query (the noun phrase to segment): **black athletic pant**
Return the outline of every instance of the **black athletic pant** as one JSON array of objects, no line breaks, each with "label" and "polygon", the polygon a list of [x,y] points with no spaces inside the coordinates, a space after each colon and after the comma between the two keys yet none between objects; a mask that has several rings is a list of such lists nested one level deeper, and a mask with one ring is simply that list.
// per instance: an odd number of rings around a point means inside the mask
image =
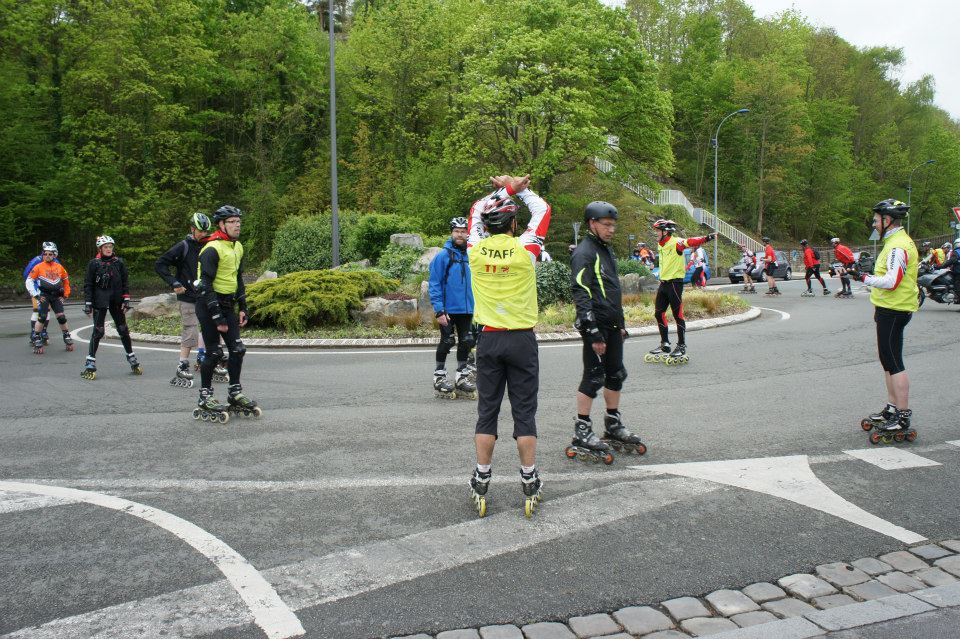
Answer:
[{"label": "black athletic pant", "polygon": [[444,363],[455,342],[457,347],[457,363],[466,362],[474,343],[472,328],[472,314],[448,314],[449,320],[447,326],[440,326],[440,340],[436,352],[436,363]]},{"label": "black athletic pant", "polygon": [[505,389],[508,393],[514,425],[513,438],[537,435],[535,418],[538,404],[539,372],[538,348],[534,331],[522,330],[482,332],[477,345],[477,362],[478,418],[475,433],[497,436],[498,419]]},{"label": "black athletic pant", "polygon": [[623,364],[623,337],[620,329],[601,328],[606,347],[604,355],[600,357],[593,349],[593,342],[585,337],[583,339],[582,357],[583,363],[583,374],[578,391],[594,399],[602,387],[615,391],[621,391],[627,372]]},{"label": "black athletic pant", "polygon": [[239,319],[234,309],[234,302],[232,296],[219,296],[220,312],[227,326],[227,331],[222,333],[218,329],[218,324],[213,319],[209,310],[204,302],[200,299],[196,304],[196,311],[198,322],[207,350],[206,355],[201,364],[201,388],[211,388],[214,370],[222,358],[221,337],[228,350],[227,367],[230,385],[239,384],[245,347],[240,339]]},{"label": "black athletic pant", "polygon": [[818,280],[821,285],[826,289],[826,285],[824,281],[819,272],[820,266],[816,265],[806,268],[805,280],[809,291],[811,288],[811,276]]},{"label": "black athletic pant", "polygon": [[658,326],[662,342],[668,341],[668,327],[666,317],[666,310],[669,306],[676,322],[677,338],[677,346],[685,344],[685,319],[683,313],[682,297],[683,293],[683,279],[661,281],[655,300],[655,316]]},{"label": "black athletic pant", "polygon": [[108,312],[113,321],[126,353],[131,354],[133,350],[122,302],[111,302],[109,307],[93,308],[93,315],[94,327],[90,342],[88,356],[95,358],[101,340],[105,333],[104,325]]},{"label": "black athletic pant", "polygon": [[884,370],[892,375],[905,371],[902,354],[903,346],[903,337],[905,326],[911,321],[912,313],[904,311],[899,311],[876,306],[875,313],[875,321],[877,329],[877,336],[879,359]]}]

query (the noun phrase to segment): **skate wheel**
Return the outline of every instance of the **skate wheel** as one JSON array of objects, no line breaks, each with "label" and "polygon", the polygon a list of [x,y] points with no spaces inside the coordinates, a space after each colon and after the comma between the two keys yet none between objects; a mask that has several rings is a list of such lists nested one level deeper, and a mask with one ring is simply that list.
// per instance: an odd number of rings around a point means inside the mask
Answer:
[{"label": "skate wheel", "polygon": [[885,444],[892,444],[894,441],[894,435],[890,434],[882,436],[882,442]]},{"label": "skate wheel", "polygon": [[611,465],[614,461],[614,455],[611,453],[607,452],[607,453],[603,455],[602,460],[605,465]]},{"label": "skate wheel", "polygon": [[873,429],[873,421],[865,417],[861,422],[861,428],[865,431],[869,431]]},{"label": "skate wheel", "polygon": [[217,421],[221,424],[224,424],[228,422],[229,418],[229,414],[226,412],[220,412],[217,417]]},{"label": "skate wheel", "polygon": [[201,412],[199,408],[197,408],[193,410],[192,415],[194,420],[199,420],[201,415]]},{"label": "skate wheel", "polygon": [[186,388],[192,388],[194,385],[194,380],[187,380],[186,384]]},{"label": "skate wheel", "polygon": [[567,458],[572,460],[573,459],[577,457],[577,452],[571,447],[567,447],[565,450],[565,454]]},{"label": "skate wheel", "polygon": [[874,445],[879,444],[882,436],[877,432],[872,432],[869,437],[869,442]]},{"label": "skate wheel", "polygon": [[255,417],[259,418],[261,417],[263,413],[262,409],[258,406],[253,409],[252,413]]},{"label": "skate wheel", "polygon": [[200,413],[200,420],[205,422],[208,421],[209,417],[208,413],[205,411],[201,410]]},{"label": "skate wheel", "polygon": [[917,437],[917,433],[915,430],[911,430],[906,433],[906,440],[910,442],[911,442],[915,441]]},{"label": "skate wheel", "polygon": [[647,447],[645,444],[641,443],[636,446],[636,453],[639,455],[644,455],[647,451]]},{"label": "skate wheel", "polygon": [[903,442],[906,436],[904,432],[899,432],[894,434],[894,440],[897,442]]},{"label": "skate wheel", "polygon": [[654,360],[654,356],[653,356],[648,353],[649,354],[644,355],[644,359],[643,357],[644,362],[648,363],[652,363]]},{"label": "skate wheel", "polygon": [[142,371],[143,372],[141,367],[137,366],[138,367],[132,367],[132,373],[135,375],[142,375]]},{"label": "skate wheel", "polygon": [[476,509],[478,514],[478,517],[481,518],[485,517],[487,510],[487,505],[485,497],[476,497],[475,500]]}]

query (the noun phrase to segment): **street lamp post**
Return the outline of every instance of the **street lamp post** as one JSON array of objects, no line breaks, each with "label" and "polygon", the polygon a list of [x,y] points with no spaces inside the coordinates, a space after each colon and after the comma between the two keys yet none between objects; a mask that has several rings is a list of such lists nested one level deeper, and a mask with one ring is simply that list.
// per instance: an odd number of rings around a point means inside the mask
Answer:
[{"label": "street lamp post", "polygon": [[[718,125],[715,136],[712,140],[714,151],[714,200],[713,204],[714,224],[715,231],[718,231],[719,222],[718,213],[718,140],[720,128],[725,121],[733,115],[749,113],[750,109],[743,108],[730,113],[723,118]],[[714,252],[712,273],[719,273],[717,264],[718,256],[718,243],[715,239],[714,244]]]},{"label": "street lamp post", "polygon": [[[935,163],[935,159],[929,159],[919,164],[911,170],[908,182],[908,200],[907,204],[909,209],[911,205],[912,189],[912,176],[916,170],[924,166]],[[907,233],[910,234],[910,219],[911,217],[908,213],[907,220]]]},{"label": "street lamp post", "polygon": [[336,267],[340,265],[340,257],[339,253],[340,241],[338,207],[337,139],[336,117],[336,92],[334,7],[333,0],[328,0],[329,63],[330,91],[329,97],[331,148],[331,201],[332,223],[332,246],[331,250],[332,266]]}]

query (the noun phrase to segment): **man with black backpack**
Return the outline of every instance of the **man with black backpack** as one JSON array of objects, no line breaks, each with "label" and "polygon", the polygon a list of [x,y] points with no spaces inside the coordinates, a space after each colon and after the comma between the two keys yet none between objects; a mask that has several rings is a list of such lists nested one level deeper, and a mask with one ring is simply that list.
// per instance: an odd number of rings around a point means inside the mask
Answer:
[{"label": "man with black backpack", "polygon": [[[179,361],[177,370],[170,383],[178,387],[189,388],[193,387],[194,375],[190,370],[189,359],[192,347],[203,348],[195,310],[196,300],[196,292],[194,282],[196,278],[198,259],[202,240],[211,233],[212,223],[209,217],[203,213],[197,212],[192,216],[190,233],[158,258],[155,264],[155,271],[173,290],[179,303],[181,318],[181,336]],[[172,267],[174,274],[170,275]]]},{"label": "man with black backpack", "polygon": [[[467,256],[468,222],[465,217],[455,217],[450,222],[451,236],[430,264],[429,291],[431,300],[440,329],[440,341],[436,350],[434,378],[434,388],[438,397],[450,398],[465,397],[476,400],[476,387],[471,378],[468,358],[476,341],[472,324],[474,307],[469,261]],[[457,345],[457,372],[454,384],[449,383],[446,368],[446,359],[455,344]]]},{"label": "man with black backpack", "polygon": [[807,239],[802,239],[800,243],[803,251],[803,259],[806,269],[805,278],[807,290],[800,295],[807,297],[813,296],[812,288],[811,277],[815,277],[823,287],[823,295],[829,295],[830,293],[819,271],[820,267],[820,255],[818,251],[809,245]]}]

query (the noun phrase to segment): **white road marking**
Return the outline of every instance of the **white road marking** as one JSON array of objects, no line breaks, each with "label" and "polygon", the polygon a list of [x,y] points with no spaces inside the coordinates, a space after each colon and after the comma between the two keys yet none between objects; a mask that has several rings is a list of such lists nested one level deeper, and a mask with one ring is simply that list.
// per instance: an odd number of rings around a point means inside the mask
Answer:
[{"label": "white road marking", "polygon": [[886,470],[892,470],[943,465],[938,462],[923,457],[899,448],[875,447],[867,449],[844,450],[846,454]]},{"label": "white road marking", "polygon": [[137,517],[154,524],[173,534],[200,552],[218,568],[248,607],[256,624],[263,630],[270,639],[281,639],[302,636],[305,632],[299,620],[264,577],[239,554],[228,545],[194,524],[174,515],[155,508],[113,496],[61,487],[0,481],[0,491],[27,493],[63,499],[70,499],[114,510]]},{"label": "white road marking", "polygon": [[907,543],[917,543],[927,538],[873,515],[841,497],[822,482],[813,472],[805,455],[724,461],[637,466],[633,468],[707,480],[778,497],[837,517]]},{"label": "white road marking", "polygon": [[0,492],[0,514],[11,513],[77,503],[75,500],[68,500],[47,496],[39,495],[23,492]]},{"label": "white road marking", "polygon": [[960,447],[960,440],[949,440],[951,441],[947,441],[946,443],[951,445],[953,446]]},{"label": "white road marking", "polygon": [[777,309],[765,307],[756,307],[762,310],[769,311],[777,313],[781,315],[781,321],[785,321],[790,319],[791,315],[784,311]]},{"label": "white road marking", "polygon": [[[491,492],[491,515],[391,540],[374,542],[307,561],[277,567],[263,572],[295,610],[332,602],[471,563],[489,559],[571,535],[718,490],[716,484],[686,479],[669,478],[643,482],[621,483],[550,501],[547,482],[547,498],[531,522],[523,518],[518,488]],[[142,635],[141,629],[149,629],[148,636],[157,636],[162,628],[165,637],[195,637],[249,624],[249,616],[223,581],[211,583],[53,621],[36,628],[25,628],[7,635],[3,639],[58,639],[66,635],[74,638],[121,639]]]}]

